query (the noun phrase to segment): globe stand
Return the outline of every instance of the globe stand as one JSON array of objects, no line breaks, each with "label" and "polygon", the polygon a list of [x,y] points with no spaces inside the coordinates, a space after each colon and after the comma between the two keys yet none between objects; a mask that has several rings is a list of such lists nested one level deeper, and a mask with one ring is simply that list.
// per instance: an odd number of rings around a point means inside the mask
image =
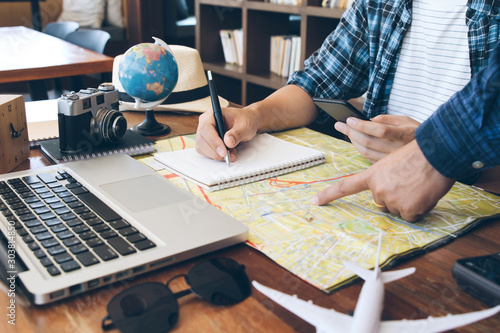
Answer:
[{"label": "globe stand", "polygon": [[170,132],[171,128],[166,124],[160,123],[155,119],[154,112],[151,108],[146,110],[145,120],[138,125],[132,127],[131,130],[135,131],[142,135],[147,136],[156,136],[166,134]]}]

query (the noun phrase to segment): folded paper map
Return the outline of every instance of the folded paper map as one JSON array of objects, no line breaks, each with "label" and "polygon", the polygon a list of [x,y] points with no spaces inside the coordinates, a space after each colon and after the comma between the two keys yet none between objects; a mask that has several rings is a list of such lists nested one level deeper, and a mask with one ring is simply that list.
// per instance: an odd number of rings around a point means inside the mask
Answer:
[{"label": "folded paper map", "polygon": [[[418,223],[410,223],[389,213],[382,213],[372,202],[371,191],[366,191],[340,199],[323,206],[311,205],[310,200],[315,194],[343,178],[368,168],[370,164],[350,143],[304,128],[273,134],[281,139],[325,152],[327,156],[327,163],[277,177],[215,192],[209,192],[185,180],[166,169],[161,169],[151,156],[138,158],[144,163],[154,168],[175,184],[192,192],[250,227],[250,235],[247,244],[262,252],[280,265],[309,283],[327,292],[331,292],[354,281],[357,277],[344,267],[343,261],[349,261],[368,269],[375,266],[379,230],[384,232],[380,261],[383,268],[387,268],[402,260],[431,250],[452,240],[488,218],[500,213],[500,197],[474,187],[457,183],[429,214]],[[163,140],[157,142],[157,151],[169,151],[194,147],[194,135]]]}]

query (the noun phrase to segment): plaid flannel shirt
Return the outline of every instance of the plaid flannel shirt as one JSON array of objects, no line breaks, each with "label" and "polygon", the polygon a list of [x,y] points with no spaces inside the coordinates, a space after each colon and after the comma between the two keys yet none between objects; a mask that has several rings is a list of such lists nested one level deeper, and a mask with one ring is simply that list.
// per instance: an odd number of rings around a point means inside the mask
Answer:
[{"label": "plaid flannel shirt", "polygon": [[[302,88],[312,97],[330,98],[347,100],[367,93],[363,110],[369,118],[386,113],[388,101],[394,77],[402,41],[411,24],[412,0],[355,0],[351,8],[345,12],[338,26],[325,40],[322,46],[306,60],[304,69],[294,73],[289,79],[287,84],[294,84]],[[465,20],[469,30],[468,35],[472,77],[486,66],[491,52],[499,38],[500,13],[500,0],[468,0]],[[317,122],[327,121],[328,115],[323,112]]]}]

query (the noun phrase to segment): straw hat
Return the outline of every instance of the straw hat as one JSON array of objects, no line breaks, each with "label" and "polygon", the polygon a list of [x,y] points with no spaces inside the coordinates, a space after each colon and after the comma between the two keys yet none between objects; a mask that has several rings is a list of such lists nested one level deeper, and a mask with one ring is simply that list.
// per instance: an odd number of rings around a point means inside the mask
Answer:
[{"label": "straw hat", "polygon": [[[156,111],[176,111],[203,112],[212,110],[212,106],[208,86],[208,82],[203,67],[200,55],[197,50],[189,47],[178,45],[169,45],[178,65],[179,75],[177,84],[172,92],[164,102],[153,109]],[[120,111],[131,111],[138,110],[134,108],[135,102],[132,97],[126,94],[118,78],[118,71],[123,55],[119,55],[114,58],[112,77],[112,82],[119,91],[121,104]],[[219,95],[219,99],[221,107],[227,107],[230,103]],[[140,111],[145,109],[137,109]]]}]

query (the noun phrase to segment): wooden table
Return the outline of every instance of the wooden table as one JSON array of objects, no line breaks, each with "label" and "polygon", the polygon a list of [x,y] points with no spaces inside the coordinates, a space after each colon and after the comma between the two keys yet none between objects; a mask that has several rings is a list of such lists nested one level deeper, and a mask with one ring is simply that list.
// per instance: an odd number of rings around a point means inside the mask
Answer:
[{"label": "wooden table", "polygon": [[81,47],[58,38],[24,27],[0,27],[0,83],[6,83],[26,81],[30,82],[30,91],[33,100],[48,99],[43,79],[47,79],[96,73],[112,72],[113,58]]},{"label": "wooden table", "polygon": [[[307,300],[312,299],[315,304],[344,313],[351,311],[355,308],[362,283],[356,283],[329,296],[293,275],[256,250],[244,244],[235,246],[180,263],[136,278],[131,281],[116,283],[74,298],[43,306],[22,306],[17,308],[17,319],[15,328],[8,324],[5,316],[0,321],[0,332],[101,332],[101,320],[106,314],[106,305],[111,298],[127,286],[148,281],[165,282],[172,276],[187,272],[192,265],[208,257],[221,256],[231,257],[244,265],[250,280],[256,280],[271,287]],[[459,289],[453,280],[451,269],[454,261],[462,257],[486,255],[500,251],[500,224],[498,220],[486,224],[443,247],[400,264],[396,268],[417,267],[414,274],[386,285],[383,317],[395,320],[425,318],[430,315],[442,316],[448,313],[456,314],[484,309],[488,306]],[[274,303],[254,289],[251,297],[239,304],[224,309],[212,306],[192,295],[179,299],[180,310],[179,321],[173,332],[314,332],[315,328]],[[196,130],[198,116],[161,113],[155,113],[158,121],[170,124],[172,131],[169,136],[192,133]],[[457,330],[455,332],[497,332],[500,325],[500,314]],[[17,170],[41,167],[50,163],[37,150],[33,150],[28,161],[22,164]],[[143,113],[125,112],[129,127],[139,123],[145,118]],[[179,278],[172,282],[172,289],[178,291],[186,287]],[[4,312],[9,299],[4,293],[0,293],[0,306]]]}]

